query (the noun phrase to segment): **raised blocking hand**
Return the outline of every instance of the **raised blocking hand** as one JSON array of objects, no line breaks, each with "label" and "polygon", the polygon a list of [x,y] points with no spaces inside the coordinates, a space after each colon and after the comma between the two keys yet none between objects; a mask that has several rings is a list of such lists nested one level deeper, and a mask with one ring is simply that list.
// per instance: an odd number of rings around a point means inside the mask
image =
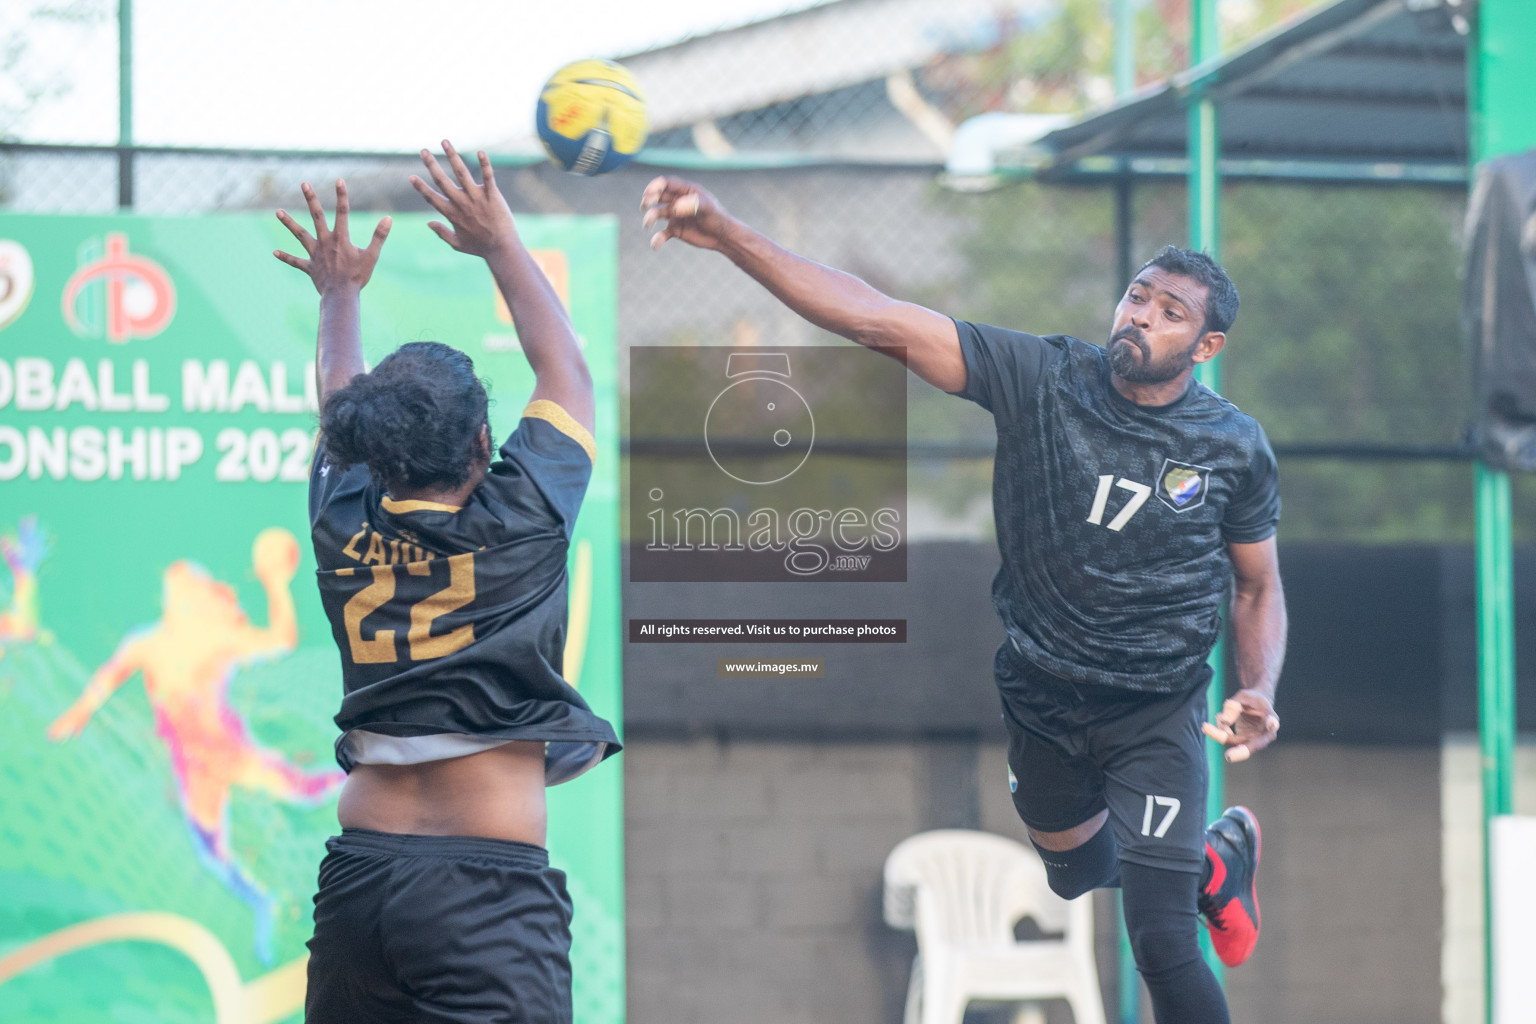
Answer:
[{"label": "raised blocking hand", "polygon": [[1243,689],[1238,691],[1225,701],[1214,723],[1202,723],[1202,729],[1208,737],[1226,747],[1225,760],[1229,763],[1242,762],[1271,743],[1278,733],[1280,722],[1268,697],[1256,690]]},{"label": "raised blocking hand", "polygon": [[358,291],[368,283],[393,221],[386,215],[377,225],[366,249],[351,244],[348,223],[349,207],[347,189],[343,180],[337,178],[336,191],[337,198],[334,229],[328,228],[324,211],[313,188],[307,182],[300,186],[311,215],[315,231],[313,235],[299,224],[284,210],[276,210],[276,216],[293,234],[305,251],[307,258],[301,258],[275,249],[273,255],[281,261],[306,273],[321,295],[342,287]]},{"label": "raised blocking hand", "polygon": [[435,189],[418,176],[410,176],[410,183],[430,205],[447,219],[452,228],[438,221],[430,221],[428,226],[455,250],[484,258],[516,239],[515,223],[509,207],[496,184],[491,163],[485,151],[478,152],[482,183],[477,185],[462,158],[446,139],[441,144],[454,177],[450,179],[434,156],[426,149],[420,150],[420,155],[432,178]]}]

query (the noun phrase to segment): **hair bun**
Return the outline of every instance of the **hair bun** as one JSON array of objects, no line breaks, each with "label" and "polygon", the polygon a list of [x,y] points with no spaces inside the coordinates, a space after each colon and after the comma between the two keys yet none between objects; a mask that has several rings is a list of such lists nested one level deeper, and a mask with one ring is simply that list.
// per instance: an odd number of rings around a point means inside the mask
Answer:
[{"label": "hair bun", "polygon": [[342,469],[364,463],[374,477],[388,486],[401,486],[413,489],[434,486],[458,487],[468,479],[475,457],[481,452],[478,435],[487,422],[488,398],[483,382],[474,375],[471,358],[452,347],[434,342],[406,343],[379,363],[372,372],[355,376],[351,382],[328,397],[321,415],[321,427],[327,439],[327,463]]}]

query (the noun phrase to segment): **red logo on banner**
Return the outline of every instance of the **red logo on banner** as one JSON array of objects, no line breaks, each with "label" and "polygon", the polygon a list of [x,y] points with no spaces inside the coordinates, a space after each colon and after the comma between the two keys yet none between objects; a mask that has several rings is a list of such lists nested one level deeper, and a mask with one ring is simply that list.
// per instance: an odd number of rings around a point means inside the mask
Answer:
[{"label": "red logo on banner", "polygon": [[[150,338],[162,332],[171,322],[176,309],[176,292],[170,277],[160,265],[147,257],[129,254],[127,235],[113,231],[105,236],[105,256],[85,263],[68,280],[62,298],[63,315],[70,328],[80,337],[97,336],[104,330],[107,341],[121,345],[134,338]],[[81,299],[90,294],[87,289],[99,282],[105,287],[104,322],[90,311],[81,311]]]}]

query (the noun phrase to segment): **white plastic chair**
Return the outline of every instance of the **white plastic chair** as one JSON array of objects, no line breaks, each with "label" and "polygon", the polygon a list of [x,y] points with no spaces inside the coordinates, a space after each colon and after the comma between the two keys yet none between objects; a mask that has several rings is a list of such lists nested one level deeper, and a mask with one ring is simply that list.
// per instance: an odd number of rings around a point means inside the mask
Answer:
[{"label": "white plastic chair", "polygon": [[[1044,868],[1035,852],[1008,838],[970,830],[938,830],[915,835],[899,843],[887,857],[884,872],[884,917],[891,927],[916,931],[919,952],[912,968],[904,1024],[960,1024],[969,1000],[1029,1002],[1061,998],[1070,1004],[1076,1024],[1105,1024],[1093,949],[1092,911],[1088,898],[1066,902],[1050,891]],[[1017,941],[1013,927],[1023,918],[1032,918],[1043,933],[1062,933],[1061,938]],[[1040,1006],[1030,1004],[1017,1019],[1043,1020]]]}]

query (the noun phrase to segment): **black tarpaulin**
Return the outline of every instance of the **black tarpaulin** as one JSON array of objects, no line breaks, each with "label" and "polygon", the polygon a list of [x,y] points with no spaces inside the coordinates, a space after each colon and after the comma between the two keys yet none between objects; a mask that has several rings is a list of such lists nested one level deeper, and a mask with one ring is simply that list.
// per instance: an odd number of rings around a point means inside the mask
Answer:
[{"label": "black tarpaulin", "polygon": [[1472,345],[1474,394],[1477,404],[1476,438],[1485,459],[1494,466],[1511,470],[1536,470],[1536,152],[1496,158],[1479,165],[1469,206],[1463,312],[1466,334]]}]

